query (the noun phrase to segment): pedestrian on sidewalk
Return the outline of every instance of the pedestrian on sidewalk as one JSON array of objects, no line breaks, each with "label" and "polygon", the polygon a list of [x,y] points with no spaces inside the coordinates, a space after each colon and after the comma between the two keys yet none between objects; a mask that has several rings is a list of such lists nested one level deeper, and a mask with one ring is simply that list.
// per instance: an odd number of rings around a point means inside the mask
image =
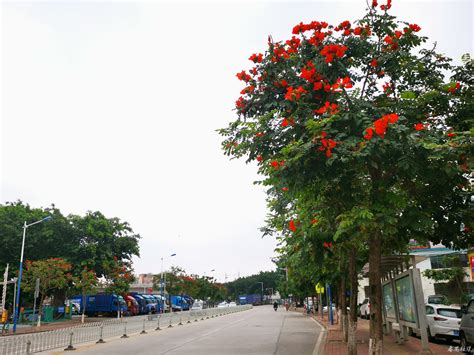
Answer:
[{"label": "pedestrian on sidewalk", "polygon": [[1,315],[2,330],[1,333],[2,335],[7,333],[8,332],[9,320],[8,305],[3,311]]},{"label": "pedestrian on sidewalk", "polygon": [[285,304],[286,311],[288,311],[290,306],[291,305],[287,302],[289,301],[286,301]]}]

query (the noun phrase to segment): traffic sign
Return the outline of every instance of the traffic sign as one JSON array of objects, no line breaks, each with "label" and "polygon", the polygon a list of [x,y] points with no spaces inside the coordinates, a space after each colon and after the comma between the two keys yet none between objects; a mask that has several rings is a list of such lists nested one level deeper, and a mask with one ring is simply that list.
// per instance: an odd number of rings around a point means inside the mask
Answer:
[{"label": "traffic sign", "polygon": [[318,282],[315,286],[316,293],[319,294],[323,294],[325,291],[324,285],[322,285],[319,283]]}]

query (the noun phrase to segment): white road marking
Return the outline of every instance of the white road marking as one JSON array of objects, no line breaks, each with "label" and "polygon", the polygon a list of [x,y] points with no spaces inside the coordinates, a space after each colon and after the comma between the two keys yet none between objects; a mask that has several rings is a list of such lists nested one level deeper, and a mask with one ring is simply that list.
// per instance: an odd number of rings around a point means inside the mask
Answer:
[{"label": "white road marking", "polygon": [[313,318],[311,316],[311,318],[321,329],[318,339],[315,345],[315,347],[313,351],[313,355],[318,355],[323,354],[324,350],[320,350],[321,345],[325,346],[322,343],[322,339],[325,338],[327,330],[318,322]]}]

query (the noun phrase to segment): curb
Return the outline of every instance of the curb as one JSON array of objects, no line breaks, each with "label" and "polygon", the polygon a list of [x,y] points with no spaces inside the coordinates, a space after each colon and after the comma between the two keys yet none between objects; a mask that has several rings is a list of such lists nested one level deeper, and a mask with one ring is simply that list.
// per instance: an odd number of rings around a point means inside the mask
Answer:
[{"label": "curb", "polygon": [[317,355],[324,354],[325,347],[326,343],[327,333],[328,331],[326,326],[320,322],[314,317],[310,317],[321,329],[320,333],[317,340],[312,355]]}]

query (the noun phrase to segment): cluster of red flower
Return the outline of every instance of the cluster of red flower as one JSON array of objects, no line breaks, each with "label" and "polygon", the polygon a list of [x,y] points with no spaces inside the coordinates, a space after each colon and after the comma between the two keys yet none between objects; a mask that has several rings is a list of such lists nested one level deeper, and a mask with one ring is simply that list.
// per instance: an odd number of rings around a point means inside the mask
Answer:
[{"label": "cluster of red flower", "polygon": [[[382,5],[380,6],[381,10],[387,10],[391,8],[391,4],[392,0],[387,0],[387,4],[386,5]],[[372,7],[374,8],[378,6],[378,4],[377,0],[372,0]]]},{"label": "cluster of red flower", "polygon": [[297,231],[296,230],[296,226],[294,220],[290,220],[289,223],[289,229],[293,232]]},{"label": "cluster of red flower", "polygon": [[303,22],[301,22],[293,28],[292,33],[295,34],[299,34],[308,31],[312,30],[316,31],[320,31],[324,28],[328,28],[328,23],[325,22],[313,21],[311,23],[307,24],[303,24]]},{"label": "cluster of red flower", "polygon": [[319,114],[323,114],[329,111],[332,116],[338,112],[338,105],[334,103],[330,104],[327,100],[325,103],[325,105],[318,109],[314,110],[314,113]]},{"label": "cluster of red flower", "polygon": [[388,125],[391,124],[395,123],[398,121],[399,117],[397,114],[393,113],[384,116],[374,122],[374,127],[376,128],[370,127],[366,129],[366,133],[363,137],[368,140],[372,139],[374,131],[378,135],[382,138],[384,138]]},{"label": "cluster of red flower", "polygon": [[449,88],[448,91],[451,93],[455,93],[459,88],[460,90],[460,84],[461,83],[457,82],[454,87]]},{"label": "cluster of red flower", "polygon": [[384,42],[391,47],[389,48],[393,50],[399,49],[398,48],[398,41],[403,34],[401,31],[395,31],[393,36],[391,36],[387,35],[384,39]]},{"label": "cluster of red flower", "polygon": [[333,244],[332,246],[332,242],[324,242],[323,245],[325,248],[332,248]]},{"label": "cluster of red flower", "polygon": [[285,99],[289,101],[296,101],[300,99],[302,94],[307,93],[307,91],[301,86],[300,86],[296,89],[293,88],[293,86],[291,86],[287,88],[287,92],[285,96]]},{"label": "cluster of red flower", "polygon": [[334,31],[339,31],[344,30],[343,35],[345,35],[347,36],[351,34],[351,25],[350,21],[346,21],[348,20],[341,22],[337,27],[333,28],[336,30]]},{"label": "cluster of red flower", "polygon": [[294,118],[284,118],[282,122],[281,121],[281,126],[283,127],[287,127],[289,125],[294,126],[295,122]]},{"label": "cluster of red flower", "polygon": [[260,53],[258,54],[252,54],[249,58],[249,60],[253,61],[255,63],[261,63],[263,59],[263,55]]},{"label": "cluster of red flower", "polygon": [[321,80],[322,76],[317,73],[314,65],[313,62],[309,61],[305,64],[307,65],[301,69],[301,72],[300,77],[306,80],[311,83],[317,80]]},{"label": "cluster of red flower", "polygon": [[255,88],[254,84],[249,86],[244,88],[244,89],[239,93],[243,95],[248,93],[249,94],[253,92]]},{"label": "cluster of red flower", "polygon": [[347,46],[335,44],[329,44],[331,45],[326,45],[320,52],[320,54],[326,57],[325,62],[325,63],[329,63],[333,61],[334,57],[334,55],[339,58],[343,57],[345,53],[345,52],[348,48]]},{"label": "cluster of red flower", "polygon": [[322,132],[322,136],[321,141],[322,146],[318,149],[321,151],[325,151],[325,153],[328,158],[331,156],[331,149],[335,148],[337,144],[337,142],[331,139],[326,139],[325,137],[327,136],[326,132]]},{"label": "cluster of red flower", "polygon": [[332,87],[335,91],[340,88],[352,88],[353,86],[350,77],[345,77],[343,78],[338,78],[335,83]]},{"label": "cluster of red flower", "polygon": [[420,131],[425,129],[427,127],[424,124],[420,123],[416,123],[415,125],[414,123],[414,128],[416,131]]},{"label": "cluster of red flower", "polygon": [[387,82],[383,84],[383,89],[384,93],[388,94],[387,95],[391,93],[392,92],[394,87],[393,83]]},{"label": "cluster of red flower", "polygon": [[365,36],[369,36],[371,35],[371,31],[369,26],[367,25],[364,27],[359,27],[359,26],[354,29],[353,32],[354,35],[359,35],[359,36],[363,35]]},{"label": "cluster of red flower", "polygon": [[240,98],[236,101],[235,105],[236,103],[236,108],[242,110],[245,106],[246,103],[243,97],[238,97]]},{"label": "cluster of red flower", "polygon": [[240,71],[242,72],[236,74],[236,76],[239,80],[247,82],[251,80],[252,78],[251,76],[244,71]]},{"label": "cluster of red flower", "polygon": [[290,54],[297,53],[297,50],[300,45],[301,41],[300,39],[294,36],[293,35],[291,39],[286,41],[286,43],[288,46],[287,53]]},{"label": "cluster of red flower", "polygon": [[405,28],[404,27],[404,32],[406,33],[410,31],[412,31],[417,32],[421,30],[421,27],[416,24],[410,24],[409,27]]},{"label": "cluster of red flower", "polygon": [[270,165],[276,170],[277,170],[281,167],[284,166],[285,162],[284,160],[279,161],[275,160],[274,160],[272,161],[271,161]]},{"label": "cluster of red flower", "polygon": [[278,62],[281,58],[285,59],[289,59],[290,55],[289,54],[285,49],[284,47],[278,44],[275,44],[273,51],[274,56],[271,57],[272,62]]}]

